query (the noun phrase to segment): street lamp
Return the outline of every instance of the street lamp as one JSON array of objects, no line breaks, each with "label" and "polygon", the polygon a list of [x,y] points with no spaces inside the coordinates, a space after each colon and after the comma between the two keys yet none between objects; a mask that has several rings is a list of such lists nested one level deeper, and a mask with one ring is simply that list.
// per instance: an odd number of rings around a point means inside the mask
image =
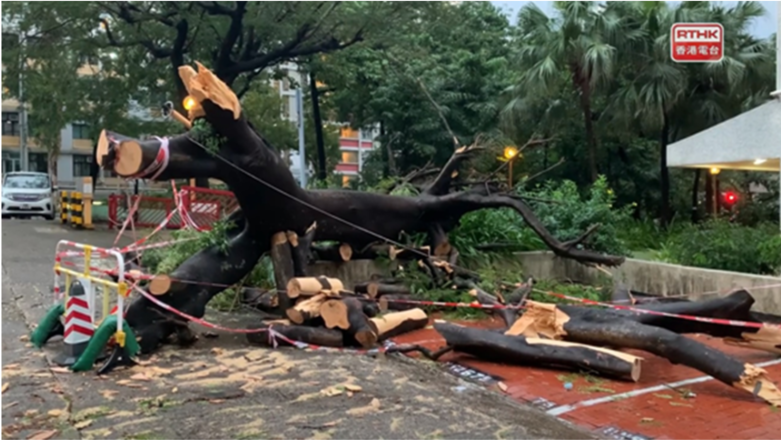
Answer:
[{"label": "street lamp", "polygon": [[183,101],[183,108],[188,111],[189,111],[196,106],[196,102],[194,98],[190,96],[187,96]]},{"label": "street lamp", "polygon": [[512,177],[513,171],[513,159],[517,156],[518,152],[517,148],[512,146],[508,146],[504,148],[504,157],[508,162],[508,185],[511,190],[513,186],[513,181]]}]

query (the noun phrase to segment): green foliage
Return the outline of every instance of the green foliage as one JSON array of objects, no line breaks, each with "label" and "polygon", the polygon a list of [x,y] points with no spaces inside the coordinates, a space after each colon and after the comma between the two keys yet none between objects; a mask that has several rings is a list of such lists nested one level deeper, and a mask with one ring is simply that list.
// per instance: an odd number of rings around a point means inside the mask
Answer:
[{"label": "green foliage", "polygon": [[756,227],[747,227],[721,220],[707,222],[698,226],[690,226],[681,232],[670,237],[665,244],[661,252],[662,259],[676,264],[740,272],[771,275],[778,274],[781,269],[781,236],[776,225],[763,225]]},{"label": "green foliage", "polygon": [[527,227],[518,213],[508,208],[490,209],[472,212],[462,217],[458,227],[450,235],[451,242],[464,257],[474,257],[482,253],[476,248],[480,245],[491,244],[497,244],[505,246],[496,250],[515,251],[540,250],[545,248],[544,244],[534,231]]},{"label": "green foliage", "polygon": [[582,245],[596,251],[626,256],[628,252],[627,246],[617,237],[617,231],[630,217],[631,207],[614,207],[615,194],[608,186],[605,177],[600,177],[589,190],[586,197],[581,197],[577,186],[574,182],[566,180],[560,183],[550,182],[544,185],[538,185],[536,189],[525,194],[544,201],[529,201],[538,217],[553,235],[561,241],[569,241],[577,238],[592,225],[600,224],[599,229],[588,237]]}]

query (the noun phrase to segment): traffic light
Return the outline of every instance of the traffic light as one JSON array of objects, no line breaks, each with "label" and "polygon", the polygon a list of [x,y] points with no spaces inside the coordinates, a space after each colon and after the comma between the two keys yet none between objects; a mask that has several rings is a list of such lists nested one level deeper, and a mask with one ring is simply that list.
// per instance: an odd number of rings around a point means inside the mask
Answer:
[{"label": "traffic light", "polygon": [[728,191],[724,193],[723,198],[725,207],[730,208],[737,202],[738,198],[737,194],[732,191]]}]

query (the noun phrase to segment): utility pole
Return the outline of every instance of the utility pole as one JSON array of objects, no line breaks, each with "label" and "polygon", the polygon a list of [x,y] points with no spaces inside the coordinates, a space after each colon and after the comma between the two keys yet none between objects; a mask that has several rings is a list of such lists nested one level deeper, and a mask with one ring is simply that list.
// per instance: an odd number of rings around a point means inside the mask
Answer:
[{"label": "utility pole", "polygon": [[296,91],[297,122],[298,126],[299,155],[300,177],[301,187],[304,188],[307,186],[306,159],[305,158],[304,129],[303,95],[300,84]]},{"label": "utility pole", "polygon": [[26,64],[26,52],[24,49],[25,40],[21,31],[19,34],[19,43],[21,48],[20,55],[19,91],[19,119],[20,141],[20,167],[22,171],[29,171],[29,158],[27,142],[27,115],[25,102],[24,81],[24,75]]}]

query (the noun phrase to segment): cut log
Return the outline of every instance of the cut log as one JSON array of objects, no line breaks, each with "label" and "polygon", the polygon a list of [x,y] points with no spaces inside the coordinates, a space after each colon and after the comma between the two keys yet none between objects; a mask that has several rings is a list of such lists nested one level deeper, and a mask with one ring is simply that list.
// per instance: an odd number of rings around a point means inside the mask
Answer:
[{"label": "cut log", "polygon": [[295,324],[303,324],[308,322],[311,320],[320,316],[320,309],[322,305],[328,298],[325,294],[319,294],[299,302],[294,306],[286,311],[286,313],[291,322]]},{"label": "cut log", "polygon": [[292,256],[292,250],[285,232],[277,232],[271,238],[271,243],[270,254],[273,266],[275,282],[278,293],[278,299],[279,305],[282,310],[286,310],[293,305],[292,297],[286,290],[289,280],[293,278],[295,273]]},{"label": "cut log", "polygon": [[319,277],[303,277],[290,279],[286,287],[289,298],[296,298],[300,296],[313,296],[320,293],[324,293],[330,296],[339,294],[345,290],[341,281],[335,278]]},{"label": "cut log", "polygon": [[[344,347],[342,331],[320,327],[315,327],[296,325],[283,322],[267,323],[257,328],[267,328],[270,326],[277,332],[292,340],[321,346],[332,347]],[[266,331],[259,333],[248,333],[247,338],[248,342],[266,347],[273,347],[273,342]],[[276,341],[278,344],[286,346],[291,344],[277,337]]]},{"label": "cut log", "polygon": [[378,341],[382,341],[399,335],[423,328],[427,325],[429,320],[427,315],[421,308],[416,308],[401,312],[389,313],[381,317],[370,318],[377,328],[378,336]]},{"label": "cut log", "polygon": [[342,300],[336,299],[330,299],[323,303],[320,310],[320,316],[323,318],[325,326],[330,329],[337,328],[344,330],[348,329],[350,325],[348,317],[348,310],[346,305]]},{"label": "cut log", "polygon": [[381,311],[404,311],[416,308],[418,305],[402,302],[412,300],[411,296],[406,294],[388,294],[380,297],[379,300],[379,307]]},{"label": "cut log", "polygon": [[387,294],[403,294],[410,295],[410,290],[407,286],[399,284],[383,284],[373,281],[369,282],[356,284],[354,288],[355,292],[366,294],[372,298],[376,298],[379,296]]},{"label": "cut log", "polygon": [[159,274],[160,275],[155,275],[149,283],[148,287],[150,293],[157,296],[166,294],[167,293],[173,293],[181,290],[185,283],[182,283],[173,281],[169,275]]},{"label": "cut log", "polygon": [[350,261],[350,258],[351,260],[353,254],[353,250],[351,246],[347,243],[342,243],[339,247],[339,253],[342,260],[343,261]]},{"label": "cut log", "polygon": [[359,345],[365,348],[369,348],[375,345],[378,339],[378,330],[376,326],[363,312],[363,307],[360,301],[355,298],[345,298],[341,301],[346,305],[349,327],[345,331],[345,342],[355,342]]},{"label": "cut log", "polygon": [[443,336],[448,346],[459,352],[467,353],[480,359],[524,365],[538,365],[594,372],[609,376],[637,381],[640,375],[642,359],[625,353],[607,349],[546,339],[507,335],[484,329],[466,327],[441,321],[436,321],[433,328]]}]

